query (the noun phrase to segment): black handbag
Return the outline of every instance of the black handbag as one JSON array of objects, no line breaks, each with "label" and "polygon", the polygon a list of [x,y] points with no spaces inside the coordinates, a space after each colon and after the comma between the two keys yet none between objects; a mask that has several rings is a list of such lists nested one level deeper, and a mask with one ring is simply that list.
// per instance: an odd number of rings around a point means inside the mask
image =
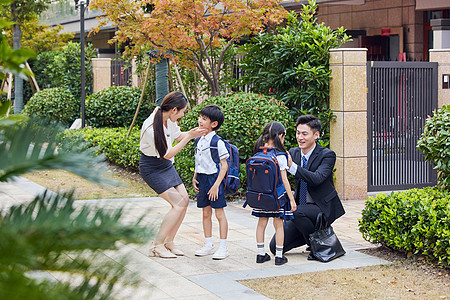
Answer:
[{"label": "black handbag", "polygon": [[311,248],[311,252],[313,256],[317,259],[322,262],[328,262],[345,254],[345,252],[332,227],[327,223],[326,217],[323,213],[319,213],[317,217],[316,223],[315,232],[309,235],[309,239]]}]

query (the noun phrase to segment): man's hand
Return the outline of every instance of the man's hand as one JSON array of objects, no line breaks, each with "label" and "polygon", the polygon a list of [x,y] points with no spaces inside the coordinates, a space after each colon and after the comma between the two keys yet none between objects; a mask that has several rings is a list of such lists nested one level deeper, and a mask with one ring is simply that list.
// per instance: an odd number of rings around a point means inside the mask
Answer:
[{"label": "man's hand", "polygon": [[289,152],[287,152],[288,158],[288,167],[290,168],[292,165],[293,161],[291,156]]}]

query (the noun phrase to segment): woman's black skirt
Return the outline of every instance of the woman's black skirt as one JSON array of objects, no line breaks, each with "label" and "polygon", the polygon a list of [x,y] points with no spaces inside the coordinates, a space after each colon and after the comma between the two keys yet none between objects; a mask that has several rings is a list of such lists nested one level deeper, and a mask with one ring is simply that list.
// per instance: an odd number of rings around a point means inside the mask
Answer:
[{"label": "woman's black skirt", "polygon": [[164,192],[170,188],[182,184],[182,181],[175,169],[171,161],[163,158],[162,159],[155,157],[151,156],[147,156],[141,152],[141,156],[139,166],[139,172],[144,180],[156,193],[160,194]]}]

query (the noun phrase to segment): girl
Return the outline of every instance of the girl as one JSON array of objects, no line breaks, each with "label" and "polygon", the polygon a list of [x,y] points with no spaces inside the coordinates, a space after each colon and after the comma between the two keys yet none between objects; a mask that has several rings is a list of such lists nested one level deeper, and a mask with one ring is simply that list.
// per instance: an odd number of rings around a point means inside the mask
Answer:
[{"label": "girl", "polygon": [[[176,122],[184,115],[188,102],[185,96],[180,92],[170,92],[163,100],[161,106],[156,108],[150,116],[145,121],[142,127],[140,144],[141,156],[139,166],[139,170],[141,175],[144,180],[156,193],[170,204],[171,208],[163,219],[161,226],[154,242],[154,246],[150,251],[150,256],[158,256],[162,258],[174,258],[185,254],[176,247],[173,241],[178,230],[184,218],[188,204],[188,194],[180,178],[173,165],[173,157],[192,139],[201,136],[205,133],[205,129],[194,128],[187,132],[181,132],[179,127]],[[174,140],[180,142],[172,148],[172,146]]]},{"label": "girl", "polygon": [[[258,251],[256,263],[263,263],[270,260],[270,256],[264,251],[264,238],[265,230],[269,218],[272,217],[275,230],[276,249],[275,258],[275,265],[281,265],[287,263],[287,258],[283,254],[284,231],[283,226],[283,220],[288,220],[293,219],[293,214],[292,212],[296,210],[296,205],[287,176],[288,163],[286,155],[281,154],[276,156],[280,170],[282,181],[286,191],[284,197],[288,197],[290,201],[285,201],[286,204],[277,211],[270,211],[259,209],[253,209],[252,215],[259,217],[256,233],[256,238]],[[254,152],[258,152],[262,146],[274,148],[280,152],[287,153],[284,147],[284,140],[286,133],[285,127],[280,122],[270,121],[265,127],[262,134],[255,143]]]}]

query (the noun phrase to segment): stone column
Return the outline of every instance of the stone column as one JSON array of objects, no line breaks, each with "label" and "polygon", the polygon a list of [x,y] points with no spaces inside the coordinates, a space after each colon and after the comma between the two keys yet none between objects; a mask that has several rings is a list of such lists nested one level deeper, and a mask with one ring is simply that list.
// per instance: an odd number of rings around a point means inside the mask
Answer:
[{"label": "stone column", "polygon": [[450,19],[434,19],[430,20],[430,22],[431,27],[432,25],[433,35],[433,49],[450,49]]},{"label": "stone column", "polygon": [[[450,86],[450,47],[447,49],[430,49],[429,60],[431,62],[438,62],[438,107],[440,108],[444,105],[450,105],[450,89],[448,88],[444,89],[444,80],[447,80],[447,86]],[[444,75],[447,75],[444,79]],[[449,40],[450,43],[450,37]]]},{"label": "stone column", "polygon": [[137,65],[136,58],[135,56],[132,60],[132,87],[140,87],[140,80],[138,72],[136,71],[137,69]]},{"label": "stone column", "polygon": [[367,49],[363,48],[339,48],[330,51],[330,66],[332,78],[330,80],[330,108],[336,116],[335,120],[330,123],[330,148],[336,152],[337,158],[336,163],[335,182],[336,188],[342,200],[359,200],[366,199],[368,182],[367,175],[367,80],[366,62],[367,58]]},{"label": "stone column", "polygon": [[93,93],[97,92],[103,89],[107,88],[111,86],[111,58],[93,58],[92,60],[93,74]]}]

